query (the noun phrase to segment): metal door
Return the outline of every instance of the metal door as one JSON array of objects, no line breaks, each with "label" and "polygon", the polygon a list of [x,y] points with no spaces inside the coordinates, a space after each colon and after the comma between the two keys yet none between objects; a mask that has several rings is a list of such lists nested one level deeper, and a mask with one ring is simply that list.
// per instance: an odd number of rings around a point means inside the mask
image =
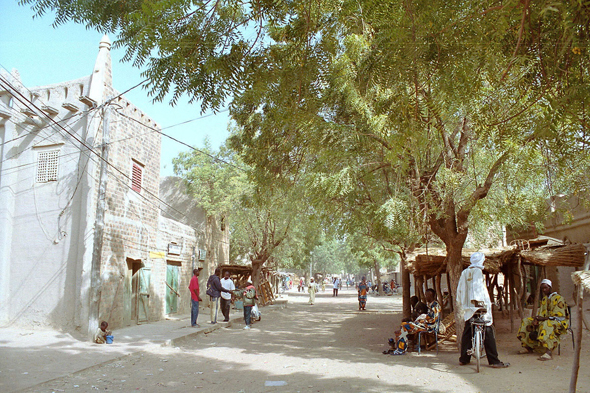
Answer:
[{"label": "metal door", "polygon": [[149,304],[151,271],[150,268],[143,267],[138,271],[139,276],[138,289],[138,304],[137,308],[138,312],[138,323],[145,322],[149,321]]},{"label": "metal door", "polygon": [[179,266],[169,264],[167,265],[166,288],[166,313],[169,314],[176,313],[177,311],[179,292],[178,294],[179,280]]}]

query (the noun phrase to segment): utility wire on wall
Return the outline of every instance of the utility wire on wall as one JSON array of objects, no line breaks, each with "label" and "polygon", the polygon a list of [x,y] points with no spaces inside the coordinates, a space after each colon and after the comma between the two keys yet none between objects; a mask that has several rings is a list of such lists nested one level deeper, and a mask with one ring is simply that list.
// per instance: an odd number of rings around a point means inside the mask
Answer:
[{"label": "utility wire on wall", "polygon": [[[41,114],[53,124],[65,132],[78,142],[78,143],[86,148],[88,152],[93,154],[128,180],[131,181],[131,177],[115,166],[110,162],[106,160],[98,153],[90,147],[73,133],[68,130],[49,116],[47,115],[9,82],[0,75],[0,84],[6,88],[10,88],[13,93],[13,97],[19,101],[24,106]],[[183,213],[182,213],[161,199],[150,191],[144,188],[144,191],[158,201],[173,211],[179,214],[181,218],[186,218]],[[138,193],[139,196],[149,203],[156,206],[160,211],[162,208],[151,201],[144,195]],[[86,153],[79,145],[78,148],[81,152]],[[124,184],[127,188],[132,189],[129,184]]]}]

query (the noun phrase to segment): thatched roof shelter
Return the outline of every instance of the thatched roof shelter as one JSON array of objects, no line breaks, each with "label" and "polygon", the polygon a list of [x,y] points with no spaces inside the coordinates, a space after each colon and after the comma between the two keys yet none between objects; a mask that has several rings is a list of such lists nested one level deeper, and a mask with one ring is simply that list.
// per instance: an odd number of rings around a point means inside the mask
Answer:
[{"label": "thatched roof shelter", "polygon": [[[447,272],[447,260],[445,250],[439,249],[419,249],[408,258],[408,269],[414,276],[424,276],[431,278]],[[484,272],[492,274],[496,274],[500,272],[503,265],[510,262],[518,251],[513,247],[506,247],[508,248],[485,250],[481,251],[486,255],[486,259],[484,263]],[[462,254],[463,264],[466,269],[470,264],[470,255],[477,250],[463,249]]]},{"label": "thatched roof shelter", "polygon": [[572,244],[558,247],[547,248],[543,248],[527,251],[520,251],[520,254],[524,263],[542,266],[564,266],[581,267],[584,265],[586,248],[583,244]]},{"label": "thatched roof shelter", "polygon": [[[540,237],[535,239],[514,241],[512,246],[502,248],[482,250],[468,249],[463,249],[462,256],[464,268],[470,266],[470,255],[474,252],[479,251],[484,253],[486,257],[484,264],[484,272],[494,274],[501,272],[504,266],[518,261],[516,257],[520,256],[524,264],[543,266],[563,266],[582,267],[584,263],[586,250],[584,244],[576,244],[566,245],[560,240],[547,237]],[[447,272],[446,265],[447,261],[445,249],[433,248],[427,249],[423,248],[416,250],[408,256],[408,269],[412,275],[430,278]]]},{"label": "thatched roof shelter", "polygon": [[572,278],[573,282],[577,285],[581,285],[584,289],[585,290],[590,292],[590,271],[582,270],[584,271],[577,271],[572,273]]}]

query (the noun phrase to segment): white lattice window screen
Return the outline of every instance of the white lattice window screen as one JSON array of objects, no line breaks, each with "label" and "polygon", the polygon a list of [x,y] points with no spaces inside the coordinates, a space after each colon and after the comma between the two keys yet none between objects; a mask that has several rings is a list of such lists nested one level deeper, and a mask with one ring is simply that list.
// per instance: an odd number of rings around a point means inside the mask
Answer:
[{"label": "white lattice window screen", "polygon": [[58,172],[59,156],[59,150],[49,150],[47,151],[41,151],[37,153],[37,173],[36,182],[44,182],[57,181]]}]

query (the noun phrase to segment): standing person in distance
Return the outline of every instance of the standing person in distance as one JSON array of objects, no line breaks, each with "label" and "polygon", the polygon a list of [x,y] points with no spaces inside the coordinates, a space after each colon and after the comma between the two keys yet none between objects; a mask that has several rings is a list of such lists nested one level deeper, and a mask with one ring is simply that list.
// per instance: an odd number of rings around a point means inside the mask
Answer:
[{"label": "standing person in distance", "polygon": [[231,303],[231,295],[232,297],[231,291],[236,289],[234,284],[230,277],[230,271],[225,271],[224,278],[220,280],[222,287],[230,291],[231,292],[221,292],[221,310],[224,316],[223,322],[229,322],[230,309]]},{"label": "standing person in distance", "polygon": [[312,276],[310,279],[310,282],[308,286],[308,292],[310,296],[309,299],[309,304],[312,305],[315,303],[315,293],[317,292],[318,288],[317,284],[314,282],[314,278]]},{"label": "standing person in distance", "polygon": [[462,314],[465,324],[461,341],[461,355],[459,361],[462,366],[470,363],[471,357],[467,351],[472,348],[472,338],[473,334],[471,326],[471,320],[474,314],[479,308],[472,303],[473,300],[484,303],[487,311],[483,318],[486,322],[484,343],[484,346],[489,365],[494,368],[506,368],[511,364],[501,362],[498,357],[494,330],[492,326],[493,322],[492,313],[491,302],[483,273],[485,255],[480,252],[475,252],[470,256],[471,265],[462,272],[457,289],[456,301],[459,308],[459,314]]},{"label": "standing person in distance", "polygon": [[199,269],[194,269],[193,272],[193,277],[192,277],[188,287],[191,294],[191,327],[200,327],[197,322],[198,315],[199,311],[199,303],[202,299],[200,297],[199,284],[198,280],[200,272]]},{"label": "standing person in distance", "polygon": [[367,298],[368,291],[370,287],[369,286],[366,281],[366,278],[363,276],[360,283],[358,285],[358,294],[359,310],[365,310]]},{"label": "standing person in distance", "polygon": [[338,296],[338,292],[340,284],[340,282],[338,278],[336,276],[333,281],[333,297],[336,296]]}]

